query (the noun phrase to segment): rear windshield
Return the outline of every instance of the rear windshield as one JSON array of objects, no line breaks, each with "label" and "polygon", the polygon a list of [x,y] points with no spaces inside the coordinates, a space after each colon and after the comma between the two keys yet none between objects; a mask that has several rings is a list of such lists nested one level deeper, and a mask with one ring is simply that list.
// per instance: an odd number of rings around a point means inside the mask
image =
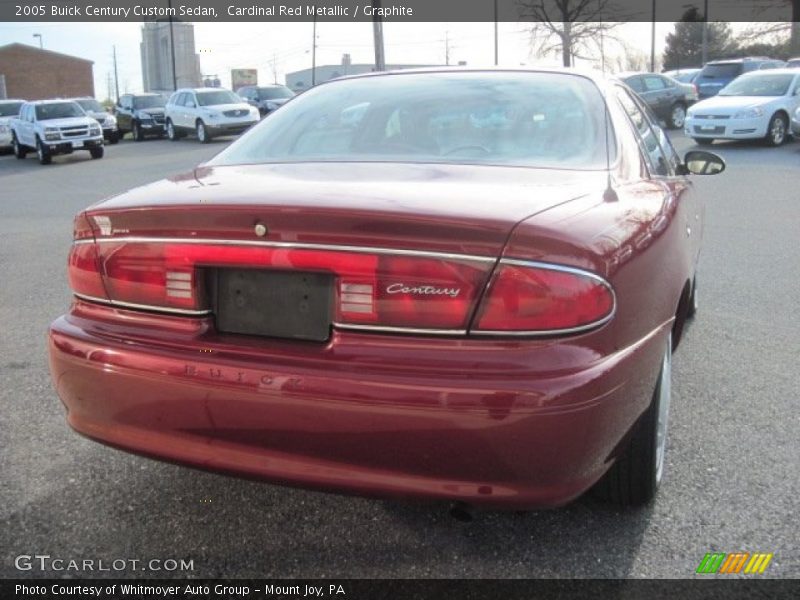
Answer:
[{"label": "rear windshield", "polygon": [[242,99],[231,92],[226,90],[216,90],[218,91],[200,92],[196,94],[199,107],[200,106],[210,106],[237,103],[241,103]]},{"label": "rear windshield", "polygon": [[37,120],[41,121],[45,120],[85,116],[83,109],[75,102],[71,102],[49,103],[35,106],[36,116]]},{"label": "rear windshield", "polygon": [[759,74],[746,75],[739,78],[729,84],[720,91],[719,96],[748,96],[777,97],[785,95],[788,91],[790,85],[794,79],[794,75],[786,74],[771,74],[757,73]]},{"label": "rear windshield", "polygon": [[165,101],[163,97],[159,96],[141,96],[133,98],[133,109],[161,108],[165,106]]},{"label": "rear windshield", "polygon": [[553,167],[576,169],[606,168],[605,101],[594,83],[583,77],[566,74],[538,73],[430,73],[426,74],[403,74],[336,81],[316,87],[298,97],[216,157],[211,164],[323,161],[379,161],[486,164]]},{"label": "rear windshield", "polygon": [[738,63],[724,63],[720,64],[707,64],[703,69],[700,75],[703,78],[730,78],[737,77],[742,71],[742,64]]},{"label": "rear windshield", "polygon": [[18,116],[18,115],[23,104],[21,101],[17,103],[0,103],[0,117]]},{"label": "rear windshield", "polygon": [[294,96],[293,92],[287,88],[283,87],[265,87],[261,88],[258,88],[258,98],[262,100],[280,99],[287,98]]}]

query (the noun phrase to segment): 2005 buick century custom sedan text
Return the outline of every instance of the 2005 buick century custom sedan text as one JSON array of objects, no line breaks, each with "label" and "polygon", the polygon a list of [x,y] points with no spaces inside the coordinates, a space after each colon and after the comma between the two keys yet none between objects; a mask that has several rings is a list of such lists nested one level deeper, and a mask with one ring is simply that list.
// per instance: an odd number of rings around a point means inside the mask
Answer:
[{"label": "2005 buick century custom sedan text", "polygon": [[564,505],[595,485],[624,505],[650,501],[662,477],[670,392],[671,354],[693,309],[704,210],[687,174],[721,172],[726,165],[712,153],[691,151],[682,161],[637,97],[618,82],[574,71],[445,69],[369,75],[329,81],[301,95],[195,171],[137,189],[92,206],[77,216],[68,269],[75,303],[50,326],[49,346],[52,377],[74,429],[96,440],[134,452],[207,469],[290,484],[367,495],[438,499],[506,509]]}]

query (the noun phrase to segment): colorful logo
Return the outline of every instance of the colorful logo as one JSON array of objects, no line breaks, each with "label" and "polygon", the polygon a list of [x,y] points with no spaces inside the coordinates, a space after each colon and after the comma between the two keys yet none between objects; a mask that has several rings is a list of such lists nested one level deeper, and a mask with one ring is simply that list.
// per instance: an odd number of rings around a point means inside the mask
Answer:
[{"label": "colorful logo", "polygon": [[707,553],[696,570],[696,574],[737,574],[741,572],[748,574],[763,574],[773,557],[773,553],[754,553],[740,552],[738,553]]}]

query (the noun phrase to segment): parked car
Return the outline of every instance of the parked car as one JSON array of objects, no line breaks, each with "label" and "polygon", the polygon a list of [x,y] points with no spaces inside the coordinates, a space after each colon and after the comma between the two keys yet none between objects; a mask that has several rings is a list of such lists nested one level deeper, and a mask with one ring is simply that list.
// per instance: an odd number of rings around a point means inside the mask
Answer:
[{"label": "parked car", "polygon": [[800,57],[796,58],[792,58],[787,61],[786,67],[789,68],[800,68]]},{"label": "parked car", "polygon": [[141,94],[125,94],[119,97],[115,110],[120,136],[130,133],[135,141],[140,141],[153,136],[162,137],[165,133],[165,100],[161,94],[153,93],[145,93]]},{"label": "parked car", "polygon": [[23,100],[5,99],[7,100],[0,100],[0,151],[7,151],[12,148],[12,144],[11,121],[18,116],[20,110],[25,101]]},{"label": "parked car", "polygon": [[711,144],[716,139],[764,139],[768,145],[777,146],[784,142],[790,130],[790,118],[800,106],[800,71],[793,68],[754,72],[741,76],[726,86],[717,96],[703,100],[690,109],[686,123],[685,132],[701,145]]},{"label": "parked car", "polygon": [[96,120],[88,116],[76,102],[68,100],[45,100],[24,103],[20,110],[20,115],[11,121],[13,151],[18,159],[24,159],[29,151],[35,151],[41,165],[50,164],[54,155],[63,154],[70,154],[77,150],[87,150],[93,159],[102,158],[104,153],[102,129]]},{"label": "parked car", "polygon": [[101,105],[96,99],[89,97],[83,97],[81,98],[73,98],[74,101],[79,104],[86,114],[97,120],[101,126],[103,131],[104,139],[111,144],[116,144],[119,139],[119,132],[116,118]]},{"label": "parked car", "polygon": [[284,104],[295,95],[288,87],[278,84],[273,85],[259,86],[245,86],[237,90],[237,94],[251,105],[257,108],[263,117]]},{"label": "parked car", "polygon": [[694,81],[702,69],[698,68],[688,68],[686,69],[677,69],[663,72],[662,74],[682,83],[690,84],[695,82]]},{"label": "parked car", "polygon": [[744,58],[712,61],[706,64],[696,78],[694,82],[697,86],[699,98],[702,99],[714,96],[729,83],[744,73],[760,70],[780,68],[786,64],[782,61],[763,57],[748,57]]},{"label": "parked car", "polygon": [[260,117],[258,110],[229,90],[217,88],[180,89],[172,95],[166,106],[166,117],[167,135],[171,140],[176,141],[187,134],[194,132],[201,143],[209,143],[215,136],[238,135],[256,123]]},{"label": "parked car", "polygon": [[664,75],[652,73],[623,73],[617,76],[633,89],[653,111],[657,117],[664,120],[670,129],[679,129],[683,127],[687,108],[697,100],[695,88],[690,84],[682,84]]},{"label": "parked car", "polygon": [[73,429],[112,446],[193,466],[289,484],[378,496],[419,497],[506,508],[562,505],[595,486],[624,505],[651,501],[664,473],[672,358],[695,302],[695,273],[703,227],[703,201],[687,174],[722,172],[723,160],[708,152],[690,151],[682,161],[638,97],[618,81],[568,70],[466,71],[441,68],[340,78],[317,85],[263,121],[199,169],[97,203],[76,216],[68,269],[75,302],[49,329],[51,375]]}]

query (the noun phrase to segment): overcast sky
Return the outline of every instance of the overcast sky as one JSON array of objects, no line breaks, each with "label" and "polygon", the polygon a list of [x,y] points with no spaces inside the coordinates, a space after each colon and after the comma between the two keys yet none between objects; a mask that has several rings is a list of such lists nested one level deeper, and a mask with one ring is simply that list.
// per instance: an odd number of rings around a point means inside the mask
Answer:
[{"label": "overcast sky", "polygon": [[[312,22],[304,23],[195,23],[196,50],[199,54],[203,75],[217,75],[225,86],[230,86],[230,68],[258,68],[260,83],[273,80],[272,61],[276,62],[279,82],[284,83],[284,73],[311,67]],[[141,25],[137,23],[0,23],[0,45],[15,42],[37,45],[38,41],[32,34],[41,33],[45,49],[77,56],[94,61],[96,96],[101,99],[107,97],[107,76],[113,72],[112,49],[116,44],[119,73],[120,93],[142,91],[140,56]],[[387,63],[444,64],[448,45],[451,65],[465,60],[470,66],[489,66],[494,62],[493,23],[383,23]],[[354,63],[374,61],[371,23],[317,23],[317,64],[339,64],[343,53],[349,53]],[[500,23],[500,64],[507,65],[561,63],[558,57],[542,60],[531,56],[529,38],[524,24]],[[618,33],[634,51],[649,58],[651,27],[650,23],[631,23],[621,26]],[[665,35],[674,29],[672,22],[656,24],[656,54],[663,52]],[[612,43],[606,43],[607,53],[612,55],[621,51]]]}]

